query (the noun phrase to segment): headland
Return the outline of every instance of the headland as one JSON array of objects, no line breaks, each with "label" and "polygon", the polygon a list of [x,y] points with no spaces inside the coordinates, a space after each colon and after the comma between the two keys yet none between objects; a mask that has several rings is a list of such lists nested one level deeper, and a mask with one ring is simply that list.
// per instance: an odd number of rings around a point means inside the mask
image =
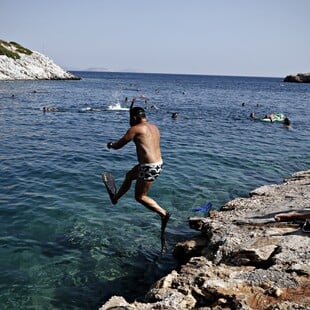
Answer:
[{"label": "headland", "polygon": [[80,78],[66,71],[56,64],[48,57],[38,52],[30,50],[15,42],[7,42],[3,40],[0,40],[0,80],[79,80]]}]

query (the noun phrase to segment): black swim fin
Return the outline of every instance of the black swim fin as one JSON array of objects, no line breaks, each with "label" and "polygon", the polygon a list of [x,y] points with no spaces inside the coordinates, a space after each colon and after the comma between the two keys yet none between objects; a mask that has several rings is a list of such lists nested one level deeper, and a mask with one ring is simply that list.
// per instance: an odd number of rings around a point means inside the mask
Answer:
[{"label": "black swim fin", "polygon": [[112,204],[116,204],[117,202],[115,199],[116,192],[117,192],[115,180],[114,176],[110,173],[106,172],[103,172],[102,175],[102,180],[110,197]]},{"label": "black swim fin", "polygon": [[168,222],[172,214],[168,213],[161,219],[161,254],[163,254],[167,249],[166,234],[165,230]]}]

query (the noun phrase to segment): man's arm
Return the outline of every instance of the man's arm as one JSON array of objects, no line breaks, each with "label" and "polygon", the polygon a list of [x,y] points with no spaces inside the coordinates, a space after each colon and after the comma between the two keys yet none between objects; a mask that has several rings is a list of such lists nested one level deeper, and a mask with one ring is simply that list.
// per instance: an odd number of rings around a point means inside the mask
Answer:
[{"label": "man's arm", "polygon": [[136,130],[135,129],[131,127],[122,138],[115,142],[111,142],[107,143],[107,146],[110,150],[110,148],[115,149],[119,149],[121,148],[129,142],[134,138],[136,134]]}]

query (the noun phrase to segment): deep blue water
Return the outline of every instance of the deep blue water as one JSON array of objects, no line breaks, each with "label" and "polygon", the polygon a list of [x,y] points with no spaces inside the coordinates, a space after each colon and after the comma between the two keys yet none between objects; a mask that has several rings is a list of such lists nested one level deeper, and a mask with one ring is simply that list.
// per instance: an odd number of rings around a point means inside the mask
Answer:
[{"label": "deep blue water", "polygon": [[[189,238],[194,232],[187,227],[187,218],[195,214],[190,210],[211,201],[215,209],[219,208],[226,202],[238,196],[247,197],[249,190],[265,184],[276,183],[296,171],[310,168],[310,85],[283,83],[281,78],[264,78],[208,76],[77,72],[84,78],[80,81],[0,81],[0,189],[0,303],[2,309],[95,309],[112,295],[123,295],[130,301],[141,297],[153,282],[176,265],[171,253],[176,242]],[[134,144],[130,144],[118,151],[106,149],[106,142],[119,138],[128,129],[128,112],[115,107],[129,107],[124,98],[138,97],[142,94],[149,99],[148,103],[138,99],[138,104],[146,107],[157,106],[158,110],[148,110],[148,119],[159,126],[162,138],[161,143],[165,167],[149,194],[173,214],[167,230],[167,236],[170,247],[166,255],[160,258],[160,220],[156,215],[135,202],[132,189],[115,207],[111,204],[101,180],[101,172],[108,170],[113,173],[119,185],[126,171],[136,163]],[[260,115],[272,112],[282,112],[292,120],[292,127],[289,131],[281,124],[252,121],[248,116],[253,111]],[[44,106],[60,108],[62,112],[41,113]],[[171,118],[171,112],[179,112],[179,117],[175,120]],[[86,111],[91,107],[99,111]]]}]

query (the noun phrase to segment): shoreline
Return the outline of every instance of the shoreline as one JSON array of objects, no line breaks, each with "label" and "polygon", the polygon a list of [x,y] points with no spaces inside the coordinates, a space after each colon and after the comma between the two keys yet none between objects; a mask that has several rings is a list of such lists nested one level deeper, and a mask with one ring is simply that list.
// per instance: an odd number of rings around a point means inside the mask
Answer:
[{"label": "shoreline", "polygon": [[205,309],[246,309],[307,309],[310,305],[310,287],[309,283],[310,269],[309,265],[310,253],[310,233],[303,232],[302,227],[305,221],[291,220],[283,222],[275,221],[274,216],[280,213],[310,211],[310,170],[296,172],[287,178],[280,184],[266,185],[250,191],[250,198],[237,198],[227,203],[218,211],[211,211],[209,217],[195,217],[189,218],[189,227],[200,232],[194,238],[177,244],[173,253],[180,265],[179,269],[173,271],[155,283],[145,296],[145,302],[136,302],[129,304],[123,297],[113,296],[99,309],[104,310],[115,308],[145,310],[157,308],[164,309],[195,309],[201,307]]}]

